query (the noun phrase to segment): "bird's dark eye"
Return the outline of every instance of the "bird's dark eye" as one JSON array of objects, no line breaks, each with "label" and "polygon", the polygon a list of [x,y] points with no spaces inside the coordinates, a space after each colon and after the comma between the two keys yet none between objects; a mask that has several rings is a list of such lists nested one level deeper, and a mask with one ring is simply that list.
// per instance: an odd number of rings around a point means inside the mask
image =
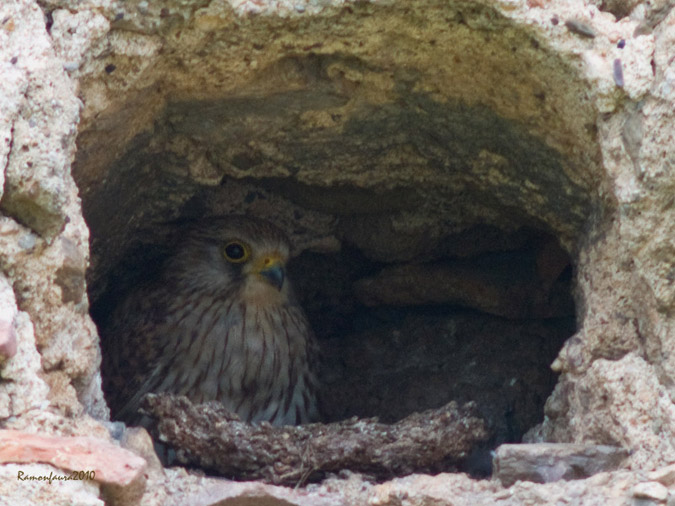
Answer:
[{"label": "bird's dark eye", "polygon": [[232,263],[240,263],[244,262],[248,259],[249,255],[249,249],[247,245],[242,242],[238,241],[231,241],[225,245],[223,252],[226,259],[227,260]]}]

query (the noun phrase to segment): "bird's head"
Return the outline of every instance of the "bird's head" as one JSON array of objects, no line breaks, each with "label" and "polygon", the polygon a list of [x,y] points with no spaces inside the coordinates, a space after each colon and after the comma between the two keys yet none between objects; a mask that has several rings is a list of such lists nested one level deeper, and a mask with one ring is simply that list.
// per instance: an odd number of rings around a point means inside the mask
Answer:
[{"label": "bird's head", "polygon": [[192,231],[188,237],[187,246],[180,254],[183,258],[190,256],[192,282],[197,281],[200,286],[237,288],[245,300],[259,304],[277,303],[286,300],[289,288],[286,278],[286,264],[290,255],[290,246],[285,234],[269,222],[244,216],[230,216],[232,217],[214,219]]},{"label": "bird's head", "polygon": [[269,244],[268,238],[261,240],[247,241],[243,239],[234,238],[225,243],[222,249],[222,254],[225,260],[240,270],[241,274],[255,282],[259,281],[269,284],[278,290],[283,290],[285,275],[285,266],[288,255],[287,250],[282,252],[279,244]]}]

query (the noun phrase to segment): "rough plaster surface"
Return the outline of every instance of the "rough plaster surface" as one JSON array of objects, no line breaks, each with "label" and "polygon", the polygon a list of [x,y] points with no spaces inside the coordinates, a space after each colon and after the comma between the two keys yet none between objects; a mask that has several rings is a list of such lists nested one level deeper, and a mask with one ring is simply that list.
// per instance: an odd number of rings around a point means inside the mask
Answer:
[{"label": "rough plaster surface", "polygon": [[[567,342],[553,366],[562,375],[547,405],[545,422],[529,433],[532,440],[619,444],[633,451],[626,471],[602,474],[583,480],[540,485],[520,482],[505,490],[495,482],[472,480],[463,475],[414,476],[375,486],[356,477],[328,482],[312,492],[333,503],[376,504],[548,504],[564,500],[582,504],[624,504],[634,499],[664,502],[672,483],[648,482],[643,474],[675,461],[672,434],[675,430],[675,178],[675,12],[670,1],[630,2],[515,0],[384,2],[221,0],[185,2],[90,0],[11,0],[0,3],[0,302],[3,315],[11,313],[18,351],[0,363],[0,425],[11,428],[107,438],[107,431],[89,415],[106,418],[98,374],[99,353],[85,289],[89,234],[79,202],[93,231],[91,286],[96,294],[106,290],[106,276],[145,227],[183,216],[248,210],[290,225],[300,247],[332,252],[347,242],[375,261],[434,259],[443,251],[443,239],[480,222],[511,231],[523,225],[539,227],[558,237],[575,262],[578,333]],[[0,466],[2,496],[12,503],[101,504],[96,484],[82,482],[56,486],[15,481],[17,465]],[[190,490],[202,494],[211,481],[175,470],[151,478],[145,503],[166,504]],[[269,504],[308,503],[271,490]],[[232,491],[196,500],[194,504],[209,504]],[[44,465],[21,465],[22,469],[48,472]]]}]

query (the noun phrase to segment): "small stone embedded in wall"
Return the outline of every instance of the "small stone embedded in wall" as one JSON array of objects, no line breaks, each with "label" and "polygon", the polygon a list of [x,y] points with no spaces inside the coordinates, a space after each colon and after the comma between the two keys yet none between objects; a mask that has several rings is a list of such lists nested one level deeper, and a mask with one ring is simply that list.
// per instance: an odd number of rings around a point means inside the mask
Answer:
[{"label": "small stone embedded in wall", "polygon": [[565,25],[569,31],[586,38],[595,38],[596,34],[594,30],[587,24],[581,21],[572,19],[565,21]]},{"label": "small stone embedded in wall", "polygon": [[557,443],[539,443],[537,444],[505,444],[497,448],[493,462],[493,476],[500,480],[505,487],[510,486],[519,480],[546,483],[561,480],[583,479],[598,473],[611,471],[618,468],[629,455],[627,450],[619,447],[604,445],[592,445]]},{"label": "small stone embedded in wall", "polygon": [[615,83],[618,87],[623,88],[624,86],[624,80],[622,64],[621,59],[618,58],[613,60],[613,76]]},{"label": "small stone embedded in wall", "polygon": [[61,237],[60,241],[63,258],[63,264],[56,272],[55,282],[61,287],[62,295],[62,301],[66,303],[70,302],[77,303],[81,301],[85,292],[85,275],[86,265],[85,260],[77,246],[69,239]]},{"label": "small stone embedded in wall", "polygon": [[17,310],[14,300],[13,292],[11,287],[4,277],[0,273],[0,365],[6,359],[13,357],[16,353],[17,347],[16,332],[14,326],[14,320]]},{"label": "small stone embedded in wall", "polygon": [[660,483],[656,482],[643,482],[637,484],[633,489],[633,496],[637,499],[649,500],[659,502],[664,502],[668,497],[668,489]]}]

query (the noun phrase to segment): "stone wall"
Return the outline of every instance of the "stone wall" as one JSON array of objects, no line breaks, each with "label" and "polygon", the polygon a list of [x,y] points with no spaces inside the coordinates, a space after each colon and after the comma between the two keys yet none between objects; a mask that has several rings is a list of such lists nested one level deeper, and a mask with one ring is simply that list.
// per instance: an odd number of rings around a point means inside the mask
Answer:
[{"label": "stone wall", "polygon": [[[543,485],[519,482],[509,488],[461,474],[413,477],[375,486],[356,476],[329,481],[302,494],[256,484],[234,485],[157,466],[144,439],[126,444],[147,457],[146,471],[54,486],[17,481],[17,470],[38,475],[70,468],[44,455],[1,466],[0,494],[18,503],[49,495],[54,504],[139,501],[138,481],[148,480],[143,504],[190,497],[201,504],[240,494],[315,505],[317,501],[386,504],[443,502],[449,489],[459,504],[545,502],[576,493],[589,505],[642,497],[644,474],[674,462],[675,341],[675,12],[671,0],[619,2],[544,0],[417,1],[156,0],[8,0],[0,5],[0,428],[56,436],[92,436],[102,446],[113,440],[101,388],[99,338],[89,310],[100,322],[119,290],[131,289],[139,265],[150,262],[175,221],[243,211],[273,220],[290,233],[301,266],[351,264],[349,286],[331,291],[330,278],[299,274],[299,285],[323,303],[307,309],[337,324],[362,305],[368,323],[339,332],[341,341],[326,339],[325,349],[334,350],[349,342],[384,347],[420,315],[363,342],[364,331],[390,306],[411,307],[417,300],[398,296],[415,288],[415,298],[436,305],[470,308],[469,319],[569,316],[564,301],[542,312],[569,262],[577,328],[550,366],[559,376],[537,426],[523,426],[528,441],[612,444],[632,450],[623,470],[583,480]],[[483,256],[530,251],[535,280],[524,284],[526,306],[490,305],[490,301],[512,299],[514,279],[485,275]],[[543,362],[516,379],[525,385],[532,374],[542,375],[541,385],[556,380]],[[434,336],[438,325],[455,328],[459,317],[454,314],[427,327]],[[490,331],[476,331],[476,349],[490,348]],[[449,293],[438,279],[452,279],[468,289]],[[110,468],[132,463],[132,454],[120,453]],[[524,326],[513,337],[526,348]],[[424,396],[417,384],[409,398]],[[496,295],[481,299],[486,285]],[[340,399],[339,386],[327,400]]]}]

